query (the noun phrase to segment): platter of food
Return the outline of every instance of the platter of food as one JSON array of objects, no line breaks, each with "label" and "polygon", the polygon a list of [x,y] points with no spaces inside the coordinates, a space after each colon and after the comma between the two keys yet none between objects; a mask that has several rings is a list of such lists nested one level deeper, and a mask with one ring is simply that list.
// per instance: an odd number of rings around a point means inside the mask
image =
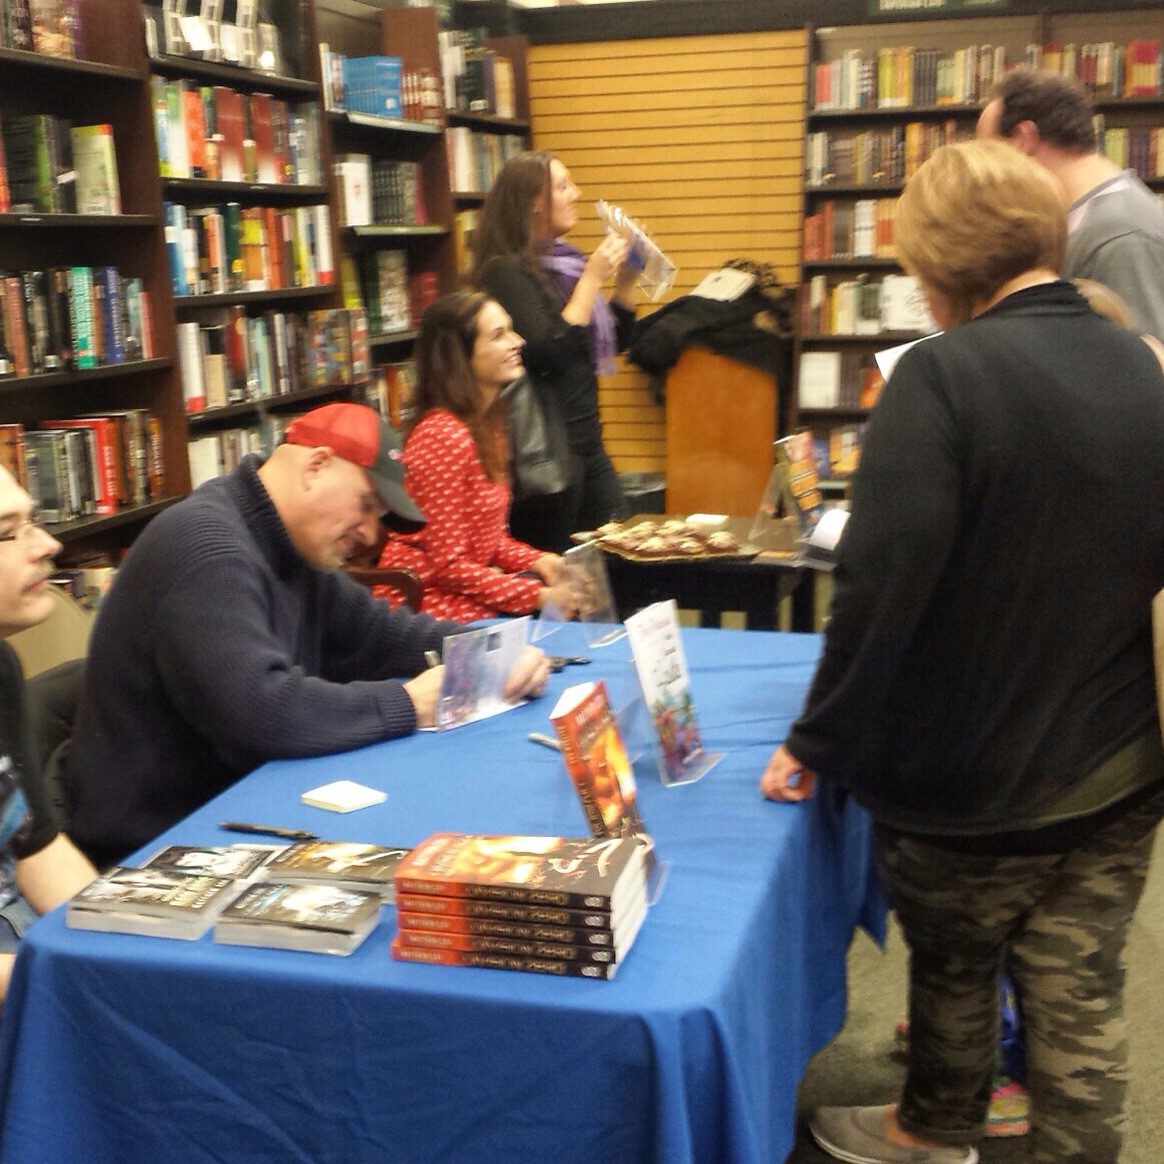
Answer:
[{"label": "platter of food", "polygon": [[743,543],[729,530],[704,522],[693,522],[678,518],[658,519],[635,519],[626,523],[610,522],[596,530],[571,534],[572,539],[579,543],[591,542],[604,550],[634,561],[673,561],[754,557],[759,551],[758,547]]}]

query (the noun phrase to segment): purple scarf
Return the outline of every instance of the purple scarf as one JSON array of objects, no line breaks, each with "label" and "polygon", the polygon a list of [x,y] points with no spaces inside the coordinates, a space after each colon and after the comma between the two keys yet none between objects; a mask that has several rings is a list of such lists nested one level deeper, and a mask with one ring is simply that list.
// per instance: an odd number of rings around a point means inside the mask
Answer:
[{"label": "purple scarf", "polygon": [[[604,297],[600,294],[595,297],[589,328],[589,338],[595,374],[610,375],[615,371],[614,358],[616,351],[616,323],[613,311]],[[546,269],[555,273],[564,299],[568,301],[586,265],[587,255],[563,240],[557,238],[548,251],[541,255],[541,263]]]}]

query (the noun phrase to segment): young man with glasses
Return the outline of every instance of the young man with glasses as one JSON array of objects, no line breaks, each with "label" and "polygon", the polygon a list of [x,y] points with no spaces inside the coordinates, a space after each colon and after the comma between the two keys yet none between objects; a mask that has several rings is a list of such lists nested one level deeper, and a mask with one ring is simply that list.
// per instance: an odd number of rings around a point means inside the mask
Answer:
[{"label": "young man with glasses", "polygon": [[[367,406],[338,402],[294,420],[281,444],[265,462],[248,455],[234,473],[207,483],[149,524],[121,566],[96,622],[66,781],[70,836],[99,864],[122,859],[265,761],[339,752],[407,734],[433,722],[442,669],[427,669],[426,652],[438,651],[457,624],[389,607],[338,569],[347,558],[376,542],[381,519],[417,528],[425,521],[405,490],[399,436]],[[530,647],[510,677],[509,695],[541,695],[549,672],[543,653]]]},{"label": "young man with glasses", "polygon": [[[42,780],[40,760],[31,741],[25,714],[24,680],[17,656],[9,644],[0,642],[0,1002],[6,993],[19,941],[34,918],[67,900],[95,876],[94,868],[59,829]],[[31,499],[6,469],[0,469],[0,638],[43,622],[53,609],[48,580],[59,544],[34,520]]]}]

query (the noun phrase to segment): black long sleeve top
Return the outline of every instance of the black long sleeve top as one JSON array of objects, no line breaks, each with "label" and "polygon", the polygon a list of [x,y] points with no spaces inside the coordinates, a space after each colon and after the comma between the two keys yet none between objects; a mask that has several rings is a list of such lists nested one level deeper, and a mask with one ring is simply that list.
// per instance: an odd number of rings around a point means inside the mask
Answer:
[{"label": "black long sleeve top", "polygon": [[[571,449],[582,456],[602,446],[597,379],[593,365],[587,326],[569,324],[561,315],[564,304],[555,300],[550,290],[519,257],[506,255],[488,259],[480,274],[481,285],[512,317],[514,329],[524,340],[523,360],[529,372],[551,386],[560,405]],[[634,325],[634,311],[612,302],[617,325],[618,350],[626,348]]]},{"label": "black long sleeve top", "polygon": [[825,648],[803,712],[786,740],[789,751],[808,767],[847,786],[878,820],[904,830],[932,834],[985,834],[1032,826],[1044,807],[1157,722],[1149,605],[1164,579],[1164,381],[1154,355],[1136,335],[1094,315],[1070,284],[1058,282],[1015,293],[967,324],[919,344],[902,357],[868,426],[862,460],[853,484],[851,519],[842,538]]},{"label": "black long sleeve top", "polygon": [[341,572],[323,572],[309,566],[294,547],[257,473],[258,458],[247,457],[235,473],[208,483],[152,521],[135,543],[104,602],[95,626],[67,775],[70,836],[99,861],[121,859],[265,761],[343,751],[412,732],[416,725],[414,706],[398,677],[412,677],[425,668],[424,651],[436,649],[457,625],[391,608]]}]

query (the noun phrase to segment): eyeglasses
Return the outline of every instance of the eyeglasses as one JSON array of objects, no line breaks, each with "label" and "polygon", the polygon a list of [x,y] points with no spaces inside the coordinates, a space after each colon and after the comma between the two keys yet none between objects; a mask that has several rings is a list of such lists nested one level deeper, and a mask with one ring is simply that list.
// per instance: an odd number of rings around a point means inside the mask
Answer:
[{"label": "eyeglasses", "polygon": [[45,524],[38,516],[33,515],[15,523],[12,527],[5,531],[0,533],[0,543],[26,542],[32,535],[35,530],[46,534]]}]

